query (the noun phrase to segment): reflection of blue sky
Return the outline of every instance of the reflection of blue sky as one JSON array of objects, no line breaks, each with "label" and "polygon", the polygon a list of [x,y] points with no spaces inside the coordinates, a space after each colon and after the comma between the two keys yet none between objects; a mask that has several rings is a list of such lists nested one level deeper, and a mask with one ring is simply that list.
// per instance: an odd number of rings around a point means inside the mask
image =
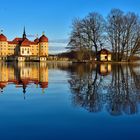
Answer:
[{"label": "reflection of blue sky", "polygon": [[[71,79],[71,74],[67,70],[51,69],[49,69],[49,85],[43,94],[41,89],[32,84],[27,86],[26,100],[23,99],[23,89],[19,87],[20,88],[15,88],[15,85],[8,85],[5,89],[4,87],[4,92],[0,96],[0,129],[1,139],[9,139],[14,140],[19,139],[28,139],[32,140],[45,139],[53,139],[70,140],[81,139],[79,140],[92,139],[116,140],[123,139],[138,139],[140,126],[140,113],[131,116],[126,114],[126,115],[123,114],[117,117],[111,116],[108,108],[110,104],[107,102],[103,102],[101,108],[100,112],[90,113],[82,107],[85,105],[83,103],[82,106],[76,106],[73,103],[73,97],[74,93],[71,92],[70,87],[68,80]],[[102,83],[101,87],[105,86],[105,88],[100,90],[100,95],[105,90],[106,92],[106,87],[110,80],[111,80],[109,75],[106,77],[102,77]],[[118,104],[122,101],[115,97],[114,103]],[[128,95],[129,97],[135,91],[131,90]],[[93,99],[99,96],[95,93],[94,93]],[[122,111],[128,111],[121,108]],[[94,71],[93,77],[95,77],[95,73]],[[131,102],[134,107],[136,105]],[[94,101],[93,104],[97,104]],[[122,133],[124,135],[118,135]],[[136,100],[134,99],[129,101]],[[111,95],[114,93],[110,93]],[[121,95],[125,93],[119,94]],[[114,109],[112,106],[112,110]],[[81,82],[81,76],[80,79]]]}]

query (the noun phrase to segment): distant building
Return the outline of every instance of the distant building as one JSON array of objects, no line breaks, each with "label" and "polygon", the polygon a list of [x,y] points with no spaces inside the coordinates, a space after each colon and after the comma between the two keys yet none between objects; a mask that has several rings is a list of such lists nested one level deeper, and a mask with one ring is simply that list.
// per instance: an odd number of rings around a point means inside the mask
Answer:
[{"label": "distant building", "polygon": [[105,49],[101,49],[101,50],[97,52],[97,60],[99,61],[106,62],[107,61],[111,61],[112,59],[112,55],[110,51],[109,53],[109,51]]},{"label": "distant building", "polygon": [[1,33],[0,36],[0,59],[3,60],[11,59],[15,59],[19,61],[23,61],[27,60],[27,57],[30,61],[30,59],[37,60],[45,61],[47,59],[48,55],[48,38],[43,34],[40,38],[36,38],[34,41],[30,41],[26,36],[25,27],[24,29],[22,38],[16,38],[11,41],[8,41],[6,36]]}]

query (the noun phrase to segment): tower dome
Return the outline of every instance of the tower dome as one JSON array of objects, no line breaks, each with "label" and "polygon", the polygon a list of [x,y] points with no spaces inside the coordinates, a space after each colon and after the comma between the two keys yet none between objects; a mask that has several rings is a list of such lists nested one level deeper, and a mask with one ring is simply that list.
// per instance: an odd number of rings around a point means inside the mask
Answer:
[{"label": "tower dome", "polygon": [[39,42],[48,42],[48,38],[44,35],[42,35],[39,40]]},{"label": "tower dome", "polygon": [[7,41],[7,37],[2,34],[0,34],[0,41]]}]

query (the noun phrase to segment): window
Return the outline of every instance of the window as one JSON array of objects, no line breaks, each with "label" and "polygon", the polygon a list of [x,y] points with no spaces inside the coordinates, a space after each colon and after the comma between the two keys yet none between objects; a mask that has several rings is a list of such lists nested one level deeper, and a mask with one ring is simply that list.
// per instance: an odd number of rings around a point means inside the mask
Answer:
[{"label": "window", "polygon": [[105,56],[105,59],[107,59],[107,56]]}]

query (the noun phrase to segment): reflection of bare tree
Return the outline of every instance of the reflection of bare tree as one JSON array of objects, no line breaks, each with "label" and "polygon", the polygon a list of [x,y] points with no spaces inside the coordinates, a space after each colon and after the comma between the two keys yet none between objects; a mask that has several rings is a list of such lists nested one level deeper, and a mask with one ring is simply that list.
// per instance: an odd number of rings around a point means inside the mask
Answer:
[{"label": "reflection of bare tree", "polygon": [[104,106],[105,106],[108,112],[112,115],[130,114],[134,114],[138,112],[138,105],[140,97],[139,94],[140,85],[139,87],[140,80],[140,76],[138,76],[136,72],[133,70],[133,66],[123,65],[112,65],[112,72],[109,76],[105,77],[98,74],[99,69],[100,65],[98,65],[95,69],[95,67],[90,69],[88,68],[87,67],[88,71],[85,70],[81,75],[78,71],[72,73],[71,78],[72,80],[69,81],[71,90],[73,94],[73,103],[76,105],[80,105],[80,106],[85,108],[91,112],[98,112],[103,110]]},{"label": "reflection of bare tree", "polygon": [[135,75],[132,76],[132,66],[130,66],[124,65],[126,66],[119,65],[115,65],[113,66],[112,77],[112,81],[110,86],[108,90],[108,96],[111,98],[108,100],[107,109],[110,113],[110,114],[115,115],[119,115],[124,113],[129,114],[133,114],[138,112],[138,107],[137,105],[138,99],[137,97],[139,96],[136,91],[137,90],[136,83],[134,80],[134,79],[136,76],[137,75],[133,76]]},{"label": "reflection of bare tree", "polygon": [[81,65],[80,71],[82,70],[86,70],[80,74],[77,70],[77,74],[75,73],[72,74],[72,80],[69,81],[71,88],[71,90],[74,96],[73,97],[73,101],[75,105],[77,104],[85,108],[91,112],[97,112],[101,111],[102,107],[102,104],[99,93],[97,91],[100,81],[98,81],[98,77],[97,68],[96,70],[94,65],[94,67],[95,71],[93,73],[93,69],[88,66]]}]

